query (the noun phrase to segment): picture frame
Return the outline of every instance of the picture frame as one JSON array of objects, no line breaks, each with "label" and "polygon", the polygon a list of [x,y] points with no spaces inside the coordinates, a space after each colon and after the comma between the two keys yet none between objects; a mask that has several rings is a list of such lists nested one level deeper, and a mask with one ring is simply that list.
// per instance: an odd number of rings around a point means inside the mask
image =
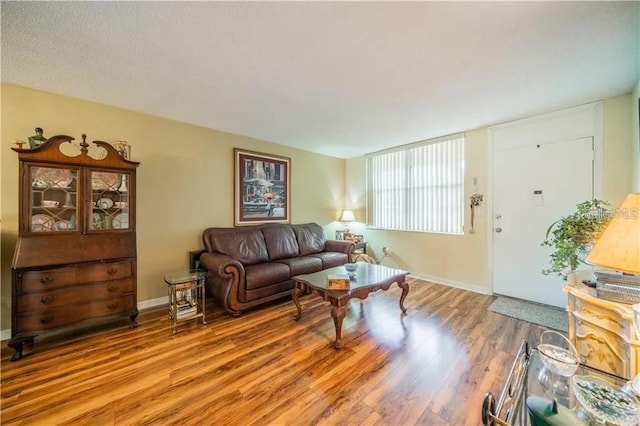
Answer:
[{"label": "picture frame", "polygon": [[201,255],[207,251],[203,249],[198,250],[190,251],[189,252],[189,269],[192,270],[203,270],[206,268],[201,268],[200,264],[200,260],[199,260]]},{"label": "picture frame", "polygon": [[357,244],[362,243],[364,240],[364,236],[362,235],[357,234],[353,234],[351,238],[351,241]]},{"label": "picture frame", "polygon": [[335,233],[335,239],[338,240],[344,240],[344,236],[345,232],[344,230],[336,230]]},{"label": "picture frame", "polygon": [[235,225],[240,226],[267,223],[291,223],[290,196],[290,173],[291,158],[245,150],[238,148],[234,148],[234,209]]}]

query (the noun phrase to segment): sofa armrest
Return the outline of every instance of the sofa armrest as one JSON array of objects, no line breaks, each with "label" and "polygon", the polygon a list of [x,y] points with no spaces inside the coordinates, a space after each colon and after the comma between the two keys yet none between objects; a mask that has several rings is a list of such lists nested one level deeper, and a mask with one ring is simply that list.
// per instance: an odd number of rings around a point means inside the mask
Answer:
[{"label": "sofa armrest", "polygon": [[229,267],[238,269],[244,273],[244,268],[240,262],[228,256],[218,253],[205,252],[201,254],[199,259],[200,263],[200,266],[206,268],[212,275],[216,275],[222,278],[228,278],[233,272]]},{"label": "sofa armrest", "polygon": [[326,240],[325,245],[325,251],[330,252],[339,252],[344,253],[348,255],[350,259],[355,249],[355,245],[352,241],[338,240]]},{"label": "sofa armrest", "polygon": [[237,304],[240,285],[244,286],[245,280],[245,271],[243,265],[238,261],[228,256],[217,253],[205,252],[200,257],[200,266],[207,269],[210,273],[210,277],[207,280],[207,284],[215,300],[231,315],[238,316],[241,312]]}]

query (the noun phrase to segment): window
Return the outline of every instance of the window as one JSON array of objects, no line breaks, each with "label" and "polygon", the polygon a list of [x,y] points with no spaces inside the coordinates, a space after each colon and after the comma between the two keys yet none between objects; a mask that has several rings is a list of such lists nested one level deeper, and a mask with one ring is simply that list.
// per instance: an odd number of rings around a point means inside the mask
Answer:
[{"label": "window", "polygon": [[464,210],[463,198],[464,190],[464,134],[460,134],[421,142],[366,155],[367,177],[367,225],[374,228],[398,230],[459,234],[463,234]]}]

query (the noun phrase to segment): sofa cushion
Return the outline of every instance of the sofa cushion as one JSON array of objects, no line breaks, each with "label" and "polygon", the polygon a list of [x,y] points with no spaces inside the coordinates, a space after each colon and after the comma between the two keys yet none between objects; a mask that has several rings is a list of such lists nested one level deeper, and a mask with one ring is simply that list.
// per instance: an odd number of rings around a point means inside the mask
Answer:
[{"label": "sofa cushion", "polygon": [[303,257],[297,257],[286,259],[281,259],[276,262],[287,264],[290,269],[292,276],[303,274],[307,274],[320,271],[323,269],[323,264],[321,259],[317,257],[311,256],[307,256]]},{"label": "sofa cushion", "polygon": [[317,257],[322,260],[323,269],[344,265],[344,264],[349,262],[348,256],[344,253],[334,252],[324,252],[320,253],[316,253],[309,256]]},{"label": "sofa cushion", "polygon": [[310,255],[308,254],[318,253],[324,250],[326,238],[322,227],[314,223],[308,223],[310,224],[292,225],[294,231],[298,242],[300,256]]},{"label": "sofa cushion", "polygon": [[262,227],[262,231],[266,245],[268,254],[270,260],[274,260],[294,257],[298,257],[298,245],[294,231],[289,225],[275,224],[270,224]]},{"label": "sofa cushion", "polygon": [[270,262],[256,265],[252,265],[245,267],[246,288],[249,290],[264,287],[283,281],[289,280],[291,275],[288,265],[276,262]]},{"label": "sofa cushion", "polygon": [[262,232],[259,228],[231,229],[214,229],[210,228],[207,235],[213,250],[233,258],[237,260],[244,265],[252,265],[269,261],[267,249]]}]

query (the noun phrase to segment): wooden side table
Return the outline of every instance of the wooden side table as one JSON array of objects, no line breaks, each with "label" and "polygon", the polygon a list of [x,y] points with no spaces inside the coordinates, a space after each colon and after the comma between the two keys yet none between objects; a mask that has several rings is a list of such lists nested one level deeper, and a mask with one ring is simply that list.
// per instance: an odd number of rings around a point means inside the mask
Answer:
[{"label": "wooden side table", "polygon": [[200,318],[203,324],[206,324],[205,287],[205,282],[208,276],[208,272],[200,270],[189,270],[176,272],[165,275],[164,279],[168,286],[169,308],[169,316],[172,326],[173,334],[177,333],[178,322]]}]

